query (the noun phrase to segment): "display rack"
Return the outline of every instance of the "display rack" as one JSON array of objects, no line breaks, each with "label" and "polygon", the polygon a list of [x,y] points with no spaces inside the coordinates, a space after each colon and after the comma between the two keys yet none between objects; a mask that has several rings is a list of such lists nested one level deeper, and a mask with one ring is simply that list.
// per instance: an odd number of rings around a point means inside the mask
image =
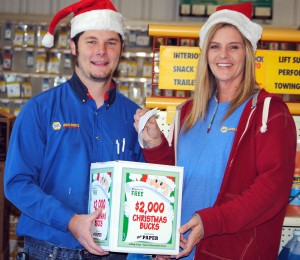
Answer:
[{"label": "display rack", "polygon": [[[42,46],[41,41],[47,30],[47,19],[40,18],[40,22],[34,22],[26,20],[25,17],[13,17],[9,19],[0,20],[0,108],[8,112],[17,115],[25,103],[33,96],[45,90],[53,87],[69,79],[73,72],[73,66],[72,57],[68,42],[70,29],[68,21],[65,21],[57,27],[55,34],[55,40],[54,47],[49,49]],[[114,74],[114,78],[120,91],[140,105],[143,106],[146,97],[151,95],[151,86],[152,52],[150,38],[147,33],[146,25],[126,24],[125,29],[125,48],[120,59],[119,65]]]}]

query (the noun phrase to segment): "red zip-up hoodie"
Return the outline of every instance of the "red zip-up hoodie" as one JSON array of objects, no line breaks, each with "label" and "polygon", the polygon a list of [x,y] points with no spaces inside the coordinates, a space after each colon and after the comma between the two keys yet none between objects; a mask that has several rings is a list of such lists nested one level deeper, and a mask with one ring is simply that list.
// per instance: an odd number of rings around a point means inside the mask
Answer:
[{"label": "red zip-up hoodie", "polygon": [[[204,229],[204,235],[202,239],[196,246],[195,260],[207,260],[213,259],[266,260],[277,260],[283,222],[294,175],[296,144],[297,140],[295,123],[286,105],[279,96],[270,94],[263,89],[246,104],[239,123],[227,164],[221,188],[214,206],[200,210],[194,209],[201,217]],[[174,145],[170,146],[164,136],[161,145],[152,149],[147,148],[143,149],[146,161],[152,163],[175,164]],[[180,107],[180,126],[182,126],[184,119],[191,109],[192,100],[190,100]],[[199,199],[196,194],[194,199]]]}]

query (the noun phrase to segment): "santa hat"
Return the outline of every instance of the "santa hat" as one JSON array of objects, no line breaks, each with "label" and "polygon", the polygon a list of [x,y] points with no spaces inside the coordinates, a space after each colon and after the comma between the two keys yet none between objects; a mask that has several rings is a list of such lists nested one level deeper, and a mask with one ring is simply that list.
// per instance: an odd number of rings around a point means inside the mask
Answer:
[{"label": "santa hat", "polygon": [[111,182],[111,172],[105,172],[101,174],[102,178],[105,178],[109,185]]},{"label": "santa hat", "polygon": [[174,190],[176,186],[174,182],[175,182],[175,178],[171,176],[167,176],[165,180],[165,181],[171,190]]},{"label": "santa hat", "polygon": [[111,30],[116,32],[120,34],[124,39],[124,20],[123,16],[119,13],[110,1],[111,0],[81,0],[59,11],[54,17],[50,23],[47,34],[44,37],[42,41],[43,46],[50,48],[54,45],[54,34],[55,28],[60,21],[67,16],[73,12],[74,16],[71,21],[71,39],[79,33],[88,30]]},{"label": "santa hat", "polygon": [[220,23],[227,23],[235,26],[251,43],[254,51],[256,51],[258,41],[261,37],[262,31],[262,27],[259,25],[251,21],[252,15],[252,2],[247,2],[233,5],[220,6],[216,8],[216,12],[213,13],[202,27],[200,31],[200,42],[199,44],[201,49],[203,47],[204,41],[210,28],[214,25]]},{"label": "santa hat", "polygon": [[105,178],[105,179],[108,183],[109,185],[111,182],[111,172],[105,172],[97,174],[97,180],[99,181],[102,179],[100,178]]},{"label": "santa hat", "polygon": [[176,186],[174,182],[175,182],[175,178],[171,176],[162,176],[152,175],[148,175],[147,178],[147,180],[157,180],[161,182],[166,183],[171,190],[175,190],[174,189]]}]

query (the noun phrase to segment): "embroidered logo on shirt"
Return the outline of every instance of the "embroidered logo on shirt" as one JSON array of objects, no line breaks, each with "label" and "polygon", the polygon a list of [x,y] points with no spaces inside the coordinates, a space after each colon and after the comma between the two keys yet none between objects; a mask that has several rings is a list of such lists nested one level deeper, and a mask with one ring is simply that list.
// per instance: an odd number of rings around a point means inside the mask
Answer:
[{"label": "embroidered logo on shirt", "polygon": [[60,130],[61,129],[61,125],[60,122],[53,122],[52,127],[54,130]]},{"label": "embroidered logo on shirt", "polygon": [[220,130],[221,130],[222,133],[231,132],[236,132],[237,130],[237,128],[229,127],[226,126],[222,126]]},{"label": "embroidered logo on shirt", "polygon": [[79,124],[75,123],[64,123],[63,126],[63,128],[78,128],[81,126]]}]

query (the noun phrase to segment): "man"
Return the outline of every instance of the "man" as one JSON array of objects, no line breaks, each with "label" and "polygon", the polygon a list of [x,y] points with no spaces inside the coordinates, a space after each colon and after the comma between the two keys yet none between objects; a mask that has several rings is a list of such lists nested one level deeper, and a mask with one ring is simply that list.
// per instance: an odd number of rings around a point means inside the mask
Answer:
[{"label": "man", "polygon": [[[72,13],[70,48],[75,61],[75,71],[70,80],[54,88],[39,94],[28,101],[18,116],[13,129],[7,156],[4,180],[6,197],[22,212],[17,229],[17,234],[25,238],[24,251],[33,259],[126,259],[126,254],[121,254],[104,252],[93,240],[90,230],[93,222],[100,213],[100,209],[88,215],[89,177],[90,163],[95,162],[117,160],[144,161],[138,142],[137,134],[133,126],[133,117],[138,106],[129,99],[116,91],[116,84],[112,77],[113,73],[117,67],[123,47],[124,32],[122,15],[118,12],[109,0],[82,0],[59,11],[50,24],[48,32],[42,43],[47,47],[52,47],[55,27],[61,19]],[[118,149],[117,143],[126,140],[122,149]]]}]

